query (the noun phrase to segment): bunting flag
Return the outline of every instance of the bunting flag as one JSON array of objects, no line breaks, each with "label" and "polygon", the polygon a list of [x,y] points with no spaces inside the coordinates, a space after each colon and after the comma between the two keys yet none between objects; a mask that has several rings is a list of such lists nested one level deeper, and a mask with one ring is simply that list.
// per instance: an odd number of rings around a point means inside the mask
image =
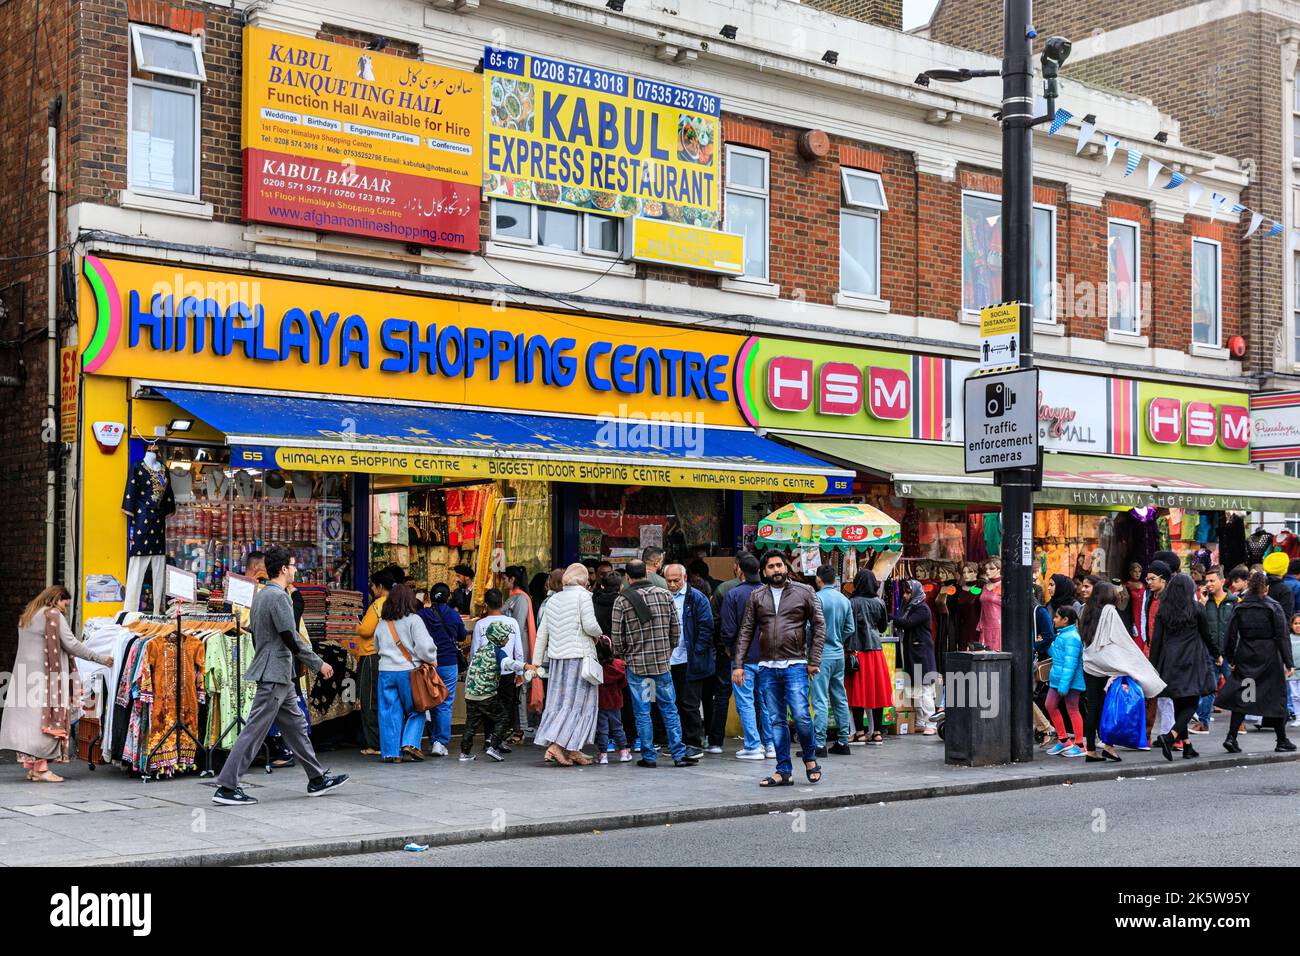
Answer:
[{"label": "bunting flag", "polygon": [[1132,147],[1128,147],[1127,152],[1128,156],[1124,173],[1125,177],[1131,176],[1135,172],[1143,157],[1142,152]]},{"label": "bunting flag", "polygon": [[1103,139],[1106,152],[1106,164],[1108,167],[1113,159],[1114,155],[1121,143],[1119,139],[1108,134],[1103,134]]},{"label": "bunting flag", "polygon": [[[1161,172],[1168,168],[1152,157],[1145,157],[1143,151],[1108,133],[1101,132],[1103,147],[1105,151],[1105,167],[1109,166],[1119,148],[1124,147],[1127,154],[1124,176],[1130,178],[1146,158],[1148,162],[1147,173],[1148,188],[1153,190]],[[1259,232],[1266,217],[1230,197],[1211,192],[1209,218],[1213,223],[1220,214],[1236,216],[1240,223],[1243,213],[1250,213],[1250,224],[1243,238],[1249,238]],[[1188,212],[1194,212],[1201,199],[1207,191],[1206,187],[1175,169],[1168,169],[1170,177],[1161,189],[1172,190],[1188,185]],[[1096,115],[1088,114],[1082,118],[1074,152],[1079,155],[1098,133]],[[1075,116],[1068,110],[1057,108],[1047,135],[1055,135]],[[1267,238],[1276,238],[1284,232],[1283,224],[1273,220],[1268,230],[1262,234]],[[1300,230],[1295,230],[1289,240],[1300,249]]]},{"label": "bunting flag", "polygon": [[1048,134],[1049,136],[1057,134],[1066,124],[1069,120],[1073,118],[1073,114],[1066,110],[1058,108],[1049,128]]},{"label": "bunting flag", "polygon": [[1079,133],[1076,149],[1076,155],[1078,155],[1088,143],[1096,131],[1096,117],[1090,113],[1082,122]]},{"label": "bunting flag", "polygon": [[1153,158],[1148,160],[1147,180],[1148,178],[1148,188],[1154,188],[1154,184],[1160,173],[1165,167]]}]

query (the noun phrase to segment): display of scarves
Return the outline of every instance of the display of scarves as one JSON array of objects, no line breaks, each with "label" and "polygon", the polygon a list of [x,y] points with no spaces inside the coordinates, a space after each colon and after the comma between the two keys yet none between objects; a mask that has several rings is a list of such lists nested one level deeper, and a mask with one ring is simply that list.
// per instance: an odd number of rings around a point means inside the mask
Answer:
[{"label": "display of scarves", "polygon": [[[518,481],[510,483],[514,494],[508,498],[503,495],[498,501],[504,504],[497,510],[496,537],[502,541],[507,565],[522,565],[530,575],[549,572],[551,565],[551,549],[552,515],[549,483],[537,481]],[[492,526],[484,522],[483,529]]]},{"label": "display of scarves", "polygon": [[485,593],[492,585],[493,554],[497,538],[496,526],[498,507],[498,493],[496,484],[487,486],[479,499],[480,503],[479,520],[484,531],[477,554],[473,591],[472,609],[482,608]]}]

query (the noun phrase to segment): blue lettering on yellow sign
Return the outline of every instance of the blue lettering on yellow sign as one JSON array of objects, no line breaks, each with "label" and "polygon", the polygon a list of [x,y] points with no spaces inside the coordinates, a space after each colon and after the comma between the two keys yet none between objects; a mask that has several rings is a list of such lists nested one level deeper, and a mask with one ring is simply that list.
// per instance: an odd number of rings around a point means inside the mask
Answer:
[{"label": "blue lettering on yellow sign", "polygon": [[139,290],[131,290],[128,301],[130,346],[165,352],[208,352],[221,358],[233,354],[257,362],[346,367],[353,363],[366,370],[375,359],[383,373],[471,378],[484,373],[493,381],[512,378],[515,384],[530,384],[539,379],[546,387],[569,388],[580,374],[593,391],[689,398],[727,403],[731,355],[596,340],[580,355],[576,339],[433,323],[426,326],[397,316],[384,319],[373,332],[365,316],[298,307],[288,309],[275,322],[260,305],[236,301],[223,308],[216,300],[154,294],[146,309]]}]

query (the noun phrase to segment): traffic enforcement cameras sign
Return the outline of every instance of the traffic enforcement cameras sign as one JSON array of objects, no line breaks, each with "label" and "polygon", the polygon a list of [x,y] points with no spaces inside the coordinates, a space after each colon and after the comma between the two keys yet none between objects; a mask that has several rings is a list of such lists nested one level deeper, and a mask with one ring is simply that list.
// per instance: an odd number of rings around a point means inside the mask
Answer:
[{"label": "traffic enforcement cameras sign", "polygon": [[989,375],[972,375],[966,379],[964,399],[965,472],[973,473],[1037,467],[1039,459],[1039,438],[1037,418],[1038,373],[1035,368]]}]

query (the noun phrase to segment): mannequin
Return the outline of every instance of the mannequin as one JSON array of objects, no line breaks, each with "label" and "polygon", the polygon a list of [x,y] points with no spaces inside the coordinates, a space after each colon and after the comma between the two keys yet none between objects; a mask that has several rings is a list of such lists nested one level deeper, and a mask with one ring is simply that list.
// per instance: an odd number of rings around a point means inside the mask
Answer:
[{"label": "mannequin", "polygon": [[175,501],[168,474],[159,459],[156,445],[148,445],[143,461],[131,471],[124,494],[122,511],[131,518],[125,610],[138,611],[146,570],[150,574],[152,597],[152,614],[161,613],[163,603],[165,556],[165,518],[175,512]]},{"label": "mannequin", "polygon": [[313,478],[310,473],[300,472],[295,472],[291,474],[291,479],[294,498],[299,501],[306,501],[311,499],[313,494]]},{"label": "mannequin", "polygon": [[222,467],[218,465],[207,469],[205,475],[208,492],[208,498],[213,501],[223,500],[227,492],[228,480]]},{"label": "mannequin", "polygon": [[978,626],[980,617],[979,596],[982,590],[979,584],[980,566],[973,562],[964,562],[960,569],[960,580],[956,594],[951,602],[956,603],[958,623],[958,642],[960,650],[966,650],[979,640]]},{"label": "mannequin", "polygon": [[182,461],[173,461],[170,467],[170,479],[176,503],[185,504],[193,503],[194,499],[193,487],[194,481],[190,463]]},{"label": "mannequin", "polygon": [[1246,553],[1248,566],[1252,567],[1263,562],[1264,557],[1269,551],[1273,544],[1273,535],[1262,526],[1258,526],[1246,541]]},{"label": "mannequin", "polygon": [[1002,650],[1001,635],[1001,600],[1002,592],[1001,569],[1001,559],[996,557],[988,559],[984,566],[985,585],[979,596],[980,607],[979,632],[979,639],[989,650],[998,651]]},{"label": "mannequin", "polygon": [[247,471],[241,469],[235,473],[233,480],[236,494],[241,500],[248,500],[253,497],[254,483],[253,476]]},{"label": "mannequin", "polygon": [[287,488],[283,473],[278,471],[269,471],[264,474],[263,482],[265,498],[272,501],[281,501],[285,499]]}]

